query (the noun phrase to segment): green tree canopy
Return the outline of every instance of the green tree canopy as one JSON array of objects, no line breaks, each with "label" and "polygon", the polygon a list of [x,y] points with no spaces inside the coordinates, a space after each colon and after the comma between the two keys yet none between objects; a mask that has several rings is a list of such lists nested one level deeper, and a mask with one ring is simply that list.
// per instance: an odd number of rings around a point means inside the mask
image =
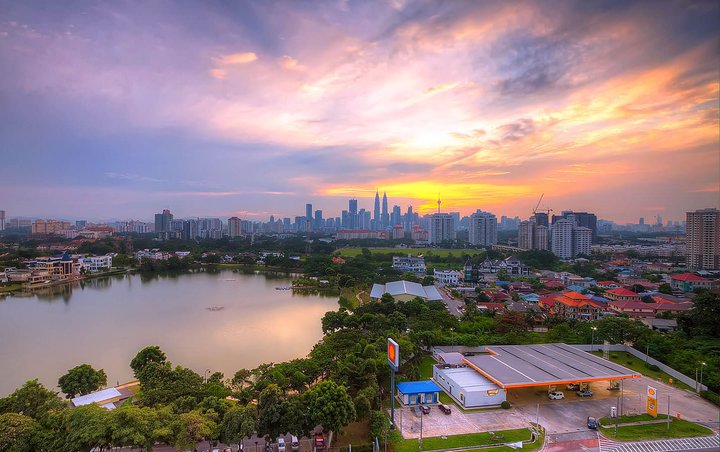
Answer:
[{"label": "green tree canopy", "polygon": [[225,413],[221,423],[221,439],[226,443],[240,443],[243,438],[251,436],[256,430],[257,420],[257,412],[254,406],[250,405],[236,405]]},{"label": "green tree canopy", "polygon": [[45,419],[50,414],[61,411],[69,406],[54,392],[50,391],[41,384],[35,379],[27,382],[7,397],[0,400],[0,413],[5,413],[10,412],[23,414],[37,420]]},{"label": "green tree canopy", "polygon": [[353,402],[345,387],[338,384],[331,380],[326,380],[314,386],[305,393],[303,397],[307,407],[311,423],[322,425],[324,429],[335,432],[339,432],[341,428],[346,426],[356,418],[356,414]]},{"label": "green tree canopy", "polygon": [[74,398],[78,395],[85,395],[97,390],[107,384],[107,377],[103,369],[95,370],[90,364],[82,364],[71,369],[58,380],[58,385],[65,394],[68,399]]},{"label": "green tree canopy", "polygon": [[0,451],[11,452],[35,452],[38,448],[36,442],[36,433],[39,427],[36,421],[31,417],[15,413],[5,413],[0,415]]},{"label": "green tree canopy", "polygon": [[159,346],[148,346],[141,350],[133,359],[130,364],[130,366],[133,370],[136,378],[139,378],[139,375],[146,365],[151,362],[162,364],[166,363],[166,356]]}]

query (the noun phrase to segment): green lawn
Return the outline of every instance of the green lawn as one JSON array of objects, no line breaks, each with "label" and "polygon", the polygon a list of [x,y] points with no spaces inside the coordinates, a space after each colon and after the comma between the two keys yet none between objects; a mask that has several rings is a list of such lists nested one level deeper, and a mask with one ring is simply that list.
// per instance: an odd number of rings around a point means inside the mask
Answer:
[{"label": "green lawn", "polygon": [[[650,415],[645,413],[638,415],[631,415],[621,416],[617,418],[618,425],[619,424],[631,423],[636,422],[651,421],[661,419],[666,419],[668,415],[660,414],[655,418]],[[600,424],[604,426],[615,426],[616,418],[608,418],[604,417],[599,419]]]},{"label": "green lawn", "polygon": [[[483,445],[491,445],[495,444],[530,440],[531,434],[530,429],[518,429],[514,430],[507,430],[495,433],[504,437],[500,439],[493,440],[488,432],[441,437],[424,438],[422,443],[423,447],[423,451],[444,450],[455,448]],[[419,450],[419,444],[418,439],[400,439],[395,440],[393,447],[396,452],[411,452]],[[542,437],[532,445],[537,447],[522,448],[524,450],[533,450],[542,445]],[[506,447],[499,447],[485,450],[513,450]]]},{"label": "green lawn", "polygon": [[710,429],[688,421],[672,418],[669,430],[666,423],[645,424],[643,425],[619,427],[615,436],[615,426],[601,427],[602,433],[607,437],[614,440],[625,441],[632,441],[690,437],[699,436],[709,436],[713,433]]},{"label": "green lawn", "polygon": [[[661,371],[654,371],[646,367],[644,361],[626,352],[610,352],[610,361],[631,369],[636,371],[644,375],[659,381],[670,384],[678,388],[689,390],[693,390],[694,389]],[[602,357],[604,353],[600,352],[591,352],[596,355]],[[669,383],[671,379],[673,383]]]},{"label": "green lawn", "polygon": [[[385,247],[383,248],[367,248],[373,253],[392,253],[396,255],[405,255],[410,254],[414,255],[421,254],[425,255],[427,260],[432,261],[431,256],[446,257],[451,253],[455,256],[461,256],[464,254],[472,255],[485,253],[485,251],[481,249],[438,249],[416,248],[397,248]],[[344,248],[337,251],[343,256],[352,257],[359,256],[362,252],[362,247],[354,247],[352,248]]]},{"label": "green lawn", "polygon": [[10,292],[18,290],[22,289],[21,288],[21,284],[17,283],[10,283],[12,284],[2,285],[0,287],[0,292]]}]

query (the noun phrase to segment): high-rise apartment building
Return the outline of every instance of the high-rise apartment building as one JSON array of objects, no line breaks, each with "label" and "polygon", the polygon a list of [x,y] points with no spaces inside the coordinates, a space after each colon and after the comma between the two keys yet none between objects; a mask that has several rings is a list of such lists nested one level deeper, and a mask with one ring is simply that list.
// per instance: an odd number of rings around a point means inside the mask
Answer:
[{"label": "high-rise apartment building", "polygon": [[5,210],[0,210],[0,231],[4,231],[5,229],[6,214]]},{"label": "high-rise apartment building", "polygon": [[518,247],[522,249],[528,250],[533,249],[534,243],[534,230],[535,226],[534,222],[528,221],[522,221],[518,226]]},{"label": "high-rise apartment building", "polygon": [[470,216],[469,227],[469,243],[474,245],[489,246],[497,243],[497,217],[491,213],[478,210]]},{"label": "high-rise apartment building", "polygon": [[573,257],[573,230],[575,227],[574,221],[567,219],[559,219],[552,224],[551,235],[551,248],[553,253],[562,259],[569,259]]},{"label": "high-rise apartment building", "polygon": [[170,225],[172,220],[173,220],[173,216],[168,209],[164,209],[162,213],[155,214],[155,232],[160,233],[169,232],[171,229]]},{"label": "high-rise apartment building", "polygon": [[720,270],[720,210],[713,208],[709,208],[686,213],[686,255],[688,268],[692,270]]},{"label": "high-rise apartment building", "polygon": [[534,238],[533,249],[542,250],[549,250],[549,227],[541,225],[535,225],[535,234]]},{"label": "high-rise apartment building", "polygon": [[240,218],[236,217],[232,217],[228,219],[228,235],[232,238],[242,236],[242,223]]},{"label": "high-rise apartment building", "polygon": [[312,221],[313,217],[313,208],[311,203],[307,203],[309,204],[306,204],[306,214],[305,216],[307,220]]},{"label": "high-rise apartment building", "polygon": [[580,255],[584,255],[588,256],[591,254],[592,236],[592,231],[590,228],[582,227],[575,227],[573,230],[573,257]]},{"label": "high-rise apartment building", "polygon": [[444,241],[453,240],[455,239],[455,229],[453,215],[446,213],[436,213],[429,216],[429,243],[434,244],[438,244]]}]

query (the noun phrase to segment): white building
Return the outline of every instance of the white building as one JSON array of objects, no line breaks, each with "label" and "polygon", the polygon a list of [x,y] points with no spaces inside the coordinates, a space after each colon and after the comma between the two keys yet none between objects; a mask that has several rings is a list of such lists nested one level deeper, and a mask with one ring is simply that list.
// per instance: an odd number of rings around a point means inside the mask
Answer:
[{"label": "white building", "polygon": [[551,231],[552,240],[551,241],[551,249],[554,254],[562,259],[569,259],[573,257],[573,229],[576,227],[573,221],[566,219],[557,220],[552,226]]},{"label": "white building", "polygon": [[518,227],[518,248],[522,249],[527,250],[533,249],[534,242],[533,241],[534,235],[534,231],[535,223],[526,220],[521,222]]},{"label": "white building", "polygon": [[439,270],[435,269],[433,275],[435,281],[440,283],[447,284],[456,285],[462,280],[463,276],[463,272],[455,270]]},{"label": "white building", "polygon": [[470,216],[469,231],[469,242],[474,245],[489,246],[497,243],[497,221],[496,216],[491,213],[478,210]]},{"label": "white building", "polygon": [[425,274],[426,270],[426,265],[423,257],[413,257],[409,255],[407,257],[393,256],[392,268],[401,272],[402,273],[408,272],[418,274]]},{"label": "white building", "polygon": [[79,259],[80,263],[82,267],[87,269],[91,273],[108,270],[112,267],[112,255],[106,255],[104,256],[100,256],[84,257]]},{"label": "white building", "polygon": [[549,231],[547,226],[540,225],[535,227],[535,234],[533,246],[533,249],[542,250],[549,250]]},{"label": "white building", "polygon": [[433,380],[452,398],[464,408],[470,408],[492,406],[499,406],[502,402],[506,400],[506,391],[478,372],[471,368],[462,366],[445,366],[437,365],[433,367]]},{"label": "white building", "polygon": [[430,214],[429,223],[430,224],[429,231],[429,243],[434,244],[438,244],[444,241],[455,240],[455,224],[453,215],[445,213],[436,213],[431,215]]}]

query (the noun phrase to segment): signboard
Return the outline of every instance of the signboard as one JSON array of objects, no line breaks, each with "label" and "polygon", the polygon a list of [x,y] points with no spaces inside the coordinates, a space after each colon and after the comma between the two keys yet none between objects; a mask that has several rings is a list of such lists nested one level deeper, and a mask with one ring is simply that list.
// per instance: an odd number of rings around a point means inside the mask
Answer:
[{"label": "signboard", "polygon": [[658,413],[657,398],[657,393],[655,388],[649,386],[647,387],[646,408],[646,412],[652,416],[656,418]]},{"label": "signboard", "polygon": [[388,338],[387,345],[388,364],[395,370],[398,370],[399,366],[399,346],[397,342],[390,338]]}]

